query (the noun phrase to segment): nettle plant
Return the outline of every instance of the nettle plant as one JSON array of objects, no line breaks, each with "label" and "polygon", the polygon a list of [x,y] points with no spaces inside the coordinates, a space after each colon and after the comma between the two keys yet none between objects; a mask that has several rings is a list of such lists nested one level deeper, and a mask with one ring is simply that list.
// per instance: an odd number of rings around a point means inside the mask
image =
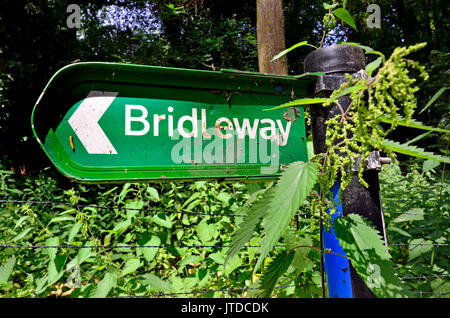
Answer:
[{"label": "nettle plant", "polygon": [[[319,251],[320,256],[331,251],[312,245],[313,235],[293,229],[290,225],[298,210],[313,209],[312,223],[317,218],[326,230],[333,225],[337,238],[356,271],[377,297],[409,297],[410,293],[396,274],[391,258],[379,233],[368,220],[357,214],[338,217],[332,223],[331,214],[337,213],[335,201],[329,199],[332,187],[336,182],[340,182],[340,196],[351,180],[357,161],[359,180],[364,186],[368,186],[362,176],[365,168],[365,160],[373,150],[384,153],[395,161],[395,153],[399,153],[450,164],[450,158],[427,152],[408,143],[403,144],[387,139],[387,135],[400,126],[410,127],[449,134],[449,130],[426,126],[412,118],[417,106],[415,79],[409,73],[414,69],[423,80],[428,80],[428,75],[423,67],[416,62],[406,59],[407,55],[424,47],[426,43],[396,48],[388,59],[381,53],[355,43],[345,43],[359,46],[368,54],[377,54],[378,58],[366,66],[366,76],[354,76],[346,74],[348,80],[326,98],[305,98],[292,101],[274,108],[302,106],[317,107],[328,107],[333,104],[338,104],[341,113],[326,121],[326,140],[327,152],[313,155],[308,162],[295,162],[286,167],[276,184],[271,184],[255,193],[247,207],[247,215],[235,233],[227,255],[227,260],[238,253],[251,239],[257,228],[261,226],[264,234],[254,272],[258,271],[272,250],[274,255],[263,271],[260,287],[264,296],[270,296],[275,285],[280,277],[293,268],[297,276],[305,271],[303,259],[308,256],[307,250]],[[328,10],[324,18],[324,33],[320,46],[321,48],[327,35],[337,22],[336,17],[356,29],[349,13],[334,1],[331,5],[324,3],[324,8]],[[344,110],[339,103],[339,98],[349,96],[352,103]],[[297,44],[277,55],[275,59],[298,47],[309,44],[305,41]],[[379,277],[375,280],[370,276],[377,265]],[[284,242],[285,250],[276,246],[279,241]],[[434,101],[438,96],[434,95],[430,102]]]}]

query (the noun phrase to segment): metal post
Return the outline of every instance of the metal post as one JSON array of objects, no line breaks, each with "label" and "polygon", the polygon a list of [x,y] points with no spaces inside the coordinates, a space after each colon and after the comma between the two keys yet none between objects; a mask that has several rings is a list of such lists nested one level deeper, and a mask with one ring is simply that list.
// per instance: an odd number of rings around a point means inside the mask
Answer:
[{"label": "metal post", "polygon": [[[348,73],[354,76],[365,76],[365,58],[363,50],[355,46],[347,45],[334,45],[310,53],[305,59],[305,72],[324,72],[325,75],[318,77],[310,91],[316,96],[329,96],[333,90],[338,89],[342,83],[348,81],[344,74]],[[343,193],[342,206],[338,206],[344,216],[350,213],[356,213],[363,216],[373,223],[377,230],[385,236],[384,223],[381,206],[378,177],[379,168],[382,162],[378,153],[374,152],[370,156],[366,170],[363,175],[365,181],[369,184],[368,189],[361,185],[356,170],[353,175],[352,180]],[[375,298],[374,294],[364,283],[348,260],[340,256],[330,254],[326,254],[324,258],[324,265],[327,278],[328,293],[329,297],[348,298]],[[326,152],[325,140],[326,132],[326,127],[325,123],[328,119],[340,114],[340,108],[335,104],[328,107],[311,107],[312,126],[314,150],[316,154]],[[323,230],[324,248],[330,248],[334,253],[344,254],[333,231],[329,233]],[[340,105],[346,110],[352,101],[348,96],[344,96],[339,99]],[[339,184],[337,183],[332,189],[332,193],[336,202],[338,198]]]}]

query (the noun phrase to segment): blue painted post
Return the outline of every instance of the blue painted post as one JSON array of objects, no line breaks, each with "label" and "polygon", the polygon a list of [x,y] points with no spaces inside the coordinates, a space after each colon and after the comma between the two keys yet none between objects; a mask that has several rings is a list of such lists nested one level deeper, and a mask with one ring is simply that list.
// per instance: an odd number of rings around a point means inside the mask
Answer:
[{"label": "blue painted post", "polygon": [[[321,72],[325,74],[318,77],[311,88],[311,95],[320,96],[329,96],[333,90],[339,89],[342,84],[348,81],[346,74],[361,77],[365,77],[365,58],[364,51],[356,46],[348,45],[333,45],[312,52],[306,56],[304,63],[304,72]],[[379,193],[378,174],[378,168],[382,166],[378,157],[374,155],[374,167],[366,166],[363,175],[364,180],[369,184],[368,188],[361,185],[357,173],[353,173],[352,179],[342,195],[342,204],[338,205],[339,214],[333,215],[333,219],[352,213],[357,213],[363,216],[373,223],[380,233],[384,233],[384,224]],[[348,260],[344,257],[327,253],[324,257],[323,268],[327,278],[328,292],[329,297],[350,298],[372,298],[376,296],[366,285]],[[326,121],[339,115],[350,107],[352,101],[349,96],[343,96],[338,99],[339,105],[333,104],[328,107],[310,106],[314,151],[317,154],[327,153],[326,138]],[[339,254],[345,254],[338,242],[333,230],[327,232],[322,229],[322,240],[323,248],[329,248],[333,252]],[[339,184],[335,184],[331,191],[336,203],[338,199]]]},{"label": "blue painted post", "polygon": [[[327,279],[328,298],[353,298],[351,278],[350,275],[350,267],[348,259],[341,256],[328,253],[324,254],[324,268]],[[333,227],[329,232],[322,228],[323,234],[323,248],[328,249],[332,252],[343,255],[347,255],[339,244],[339,242],[335,235]],[[331,189],[335,203],[338,203],[340,186],[338,182],[337,181]],[[336,207],[339,213],[335,213],[331,216],[333,221],[338,217],[343,214],[342,207],[342,203],[339,203]]]}]

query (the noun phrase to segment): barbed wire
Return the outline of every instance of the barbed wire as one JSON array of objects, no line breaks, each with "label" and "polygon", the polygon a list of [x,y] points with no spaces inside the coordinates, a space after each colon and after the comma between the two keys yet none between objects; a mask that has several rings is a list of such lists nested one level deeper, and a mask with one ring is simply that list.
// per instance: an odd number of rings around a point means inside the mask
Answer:
[{"label": "barbed wire", "polygon": [[422,295],[422,294],[435,295],[443,296],[444,295],[450,294],[450,290],[449,292],[439,292],[439,293],[424,291],[411,291],[412,293],[416,293]]},{"label": "barbed wire", "polygon": [[397,211],[393,212],[387,211],[383,211],[383,214],[398,214],[415,215],[421,215],[425,216],[427,214],[423,212],[422,213],[416,212],[405,212]]},{"label": "barbed wire", "polygon": [[131,210],[149,212],[175,213],[203,215],[219,217],[227,216],[234,217],[244,217],[247,215],[241,214],[217,214],[201,212],[197,212],[182,210],[171,210],[167,209],[147,208],[137,208],[125,207],[111,206],[107,206],[88,204],[72,204],[64,202],[46,201],[22,200],[0,200],[0,203],[30,204],[31,205],[62,205],[70,207],[88,208],[92,208],[108,210]]},{"label": "barbed wire", "polygon": [[[6,248],[29,249],[63,249],[67,248],[82,249],[90,248],[91,249],[117,249],[124,248],[122,249],[131,248],[224,248],[232,246],[230,245],[187,245],[183,244],[177,245],[170,245],[166,244],[158,245],[99,245],[85,245],[87,246],[79,245],[24,245],[4,244],[0,244],[0,248]],[[253,248],[260,248],[260,245],[245,245],[242,247]],[[274,245],[277,247],[282,247],[285,245]]]},{"label": "barbed wire", "polygon": [[[384,195],[382,196],[382,200],[394,200],[402,202],[414,202],[414,199],[408,198],[391,197]],[[423,200],[419,199],[416,197],[415,201],[421,201]],[[439,201],[439,199],[438,198],[434,198],[435,201]],[[444,202],[449,200],[447,199],[443,199]],[[430,200],[434,199],[431,196]]]},{"label": "barbed wire", "polygon": [[[228,214],[216,214],[212,213],[198,212],[183,210],[175,210],[155,208],[135,208],[127,207],[102,205],[88,204],[73,204],[65,202],[55,201],[47,201],[25,200],[0,200],[0,204],[4,204],[8,203],[19,204],[42,205],[54,205],[56,206],[61,205],[69,207],[90,208],[102,209],[107,210],[134,210],[148,212],[178,213],[184,214],[201,215],[217,217],[221,217],[225,216],[232,217],[245,217],[247,214],[238,214],[234,213]],[[426,213],[420,212],[413,212],[405,211],[407,212],[397,211],[383,211],[384,214],[396,214],[419,215],[426,215]],[[296,213],[297,216],[310,215],[310,213],[300,213]]]},{"label": "barbed wire", "polygon": [[[54,205],[83,208],[91,208],[109,210],[134,210],[161,213],[176,213],[198,215],[203,215],[213,217],[245,217],[245,214],[219,214],[179,210],[174,210],[154,208],[138,208],[102,205],[86,204],[73,204],[64,202],[50,201],[24,200],[0,200],[0,204],[4,204],[8,203],[15,204],[44,205]],[[70,244],[62,245],[30,245],[8,244],[0,244],[0,248],[35,249],[49,249],[53,248],[62,249],[66,249],[70,248],[77,249],[100,249],[104,250],[111,249],[118,249],[157,248],[223,248],[232,246],[227,244],[221,245],[196,245],[184,244],[172,245],[168,244],[154,245],[83,245],[74,245]],[[219,292],[229,292],[245,290],[256,290],[259,288],[242,287],[244,288],[237,288],[214,290],[206,290],[186,292],[170,293],[161,293],[145,295],[127,296],[119,296],[114,298],[128,297],[129,298],[145,298],[170,296],[203,294]],[[437,274],[433,275],[410,276],[399,277],[403,280],[424,280],[436,278],[449,278],[449,274]],[[450,244],[442,243],[389,243],[387,247],[402,246],[447,246]],[[438,293],[423,291],[412,291],[413,293],[422,294],[442,296],[450,293],[450,292],[442,292]],[[397,214],[424,215],[424,213],[393,211],[395,212],[385,212],[383,213]],[[296,287],[299,285],[280,285],[273,288],[281,288]],[[246,248],[260,248],[260,245],[245,245]],[[310,213],[296,213],[297,216],[306,215],[310,215]],[[275,245],[279,247],[285,245]],[[395,198],[386,198],[390,200]]]},{"label": "barbed wire", "polygon": [[438,243],[388,243],[389,246],[447,246],[450,244]]},{"label": "barbed wire", "polygon": [[[8,203],[17,204],[44,205],[54,205],[56,206],[61,205],[69,207],[90,208],[102,209],[109,210],[134,210],[148,212],[180,213],[183,214],[201,215],[217,217],[221,217],[225,216],[232,217],[245,217],[247,214],[216,214],[212,213],[198,212],[182,210],[174,210],[154,208],[137,208],[114,206],[109,206],[89,204],[73,204],[65,202],[51,201],[20,200],[0,200],[0,204],[4,204]],[[414,212],[390,211],[383,211],[384,214],[396,214],[419,215],[425,215],[425,213]],[[297,216],[310,215],[310,213],[296,213]]]},{"label": "barbed wire", "polygon": [[[173,296],[186,295],[205,294],[219,292],[231,292],[247,290],[259,290],[259,288],[251,287],[243,287],[241,288],[220,289],[218,290],[205,290],[185,292],[167,293],[162,293],[143,295],[135,295],[123,296],[109,297],[112,298],[147,298],[158,297]],[[412,293],[421,294],[436,295],[441,296],[449,294],[450,292],[441,292],[435,293],[437,292],[421,291],[411,291]],[[288,288],[293,287],[298,287],[301,285],[279,285],[274,287],[274,289]],[[320,284],[314,283],[310,283],[305,286],[311,285],[320,286]]]},{"label": "barbed wire", "polygon": [[[188,245],[184,244],[174,245],[165,244],[159,245],[69,245],[71,244],[63,245],[30,245],[8,244],[0,244],[0,248],[6,248],[29,249],[64,249],[68,248],[81,249],[89,248],[94,249],[100,249],[141,248],[224,248],[232,246],[230,245]],[[405,243],[389,243],[387,247],[394,246],[447,246],[450,244],[436,243],[415,243],[411,244]],[[260,245],[245,245],[242,247],[251,248],[260,248]],[[274,247],[285,247],[285,245],[279,244]]]},{"label": "barbed wire", "polygon": [[[216,217],[222,217],[226,216],[231,217],[246,217],[246,214],[216,214],[212,213],[198,212],[182,210],[174,210],[154,208],[135,208],[127,207],[109,206],[89,204],[73,204],[64,202],[50,201],[23,200],[0,200],[0,204],[4,204],[8,203],[17,204],[42,205],[62,205],[70,207],[89,208],[93,208],[107,210],[116,210],[114,209],[123,210],[131,210],[148,212],[171,213],[189,214],[196,215],[200,215]],[[308,215],[310,214],[305,212],[301,213],[299,212],[295,214],[298,216]]]},{"label": "barbed wire", "polygon": [[[167,293],[162,293],[143,295],[137,295],[123,296],[111,297],[114,298],[143,298],[160,297],[169,296],[186,295],[205,294],[219,292],[230,292],[248,290],[259,290],[259,288],[251,287],[242,287],[240,288],[221,289],[217,290],[205,290],[185,292]],[[300,285],[279,285],[274,287],[274,289],[278,289],[285,288],[296,287]],[[308,285],[319,285],[321,284],[317,284],[312,283]]]},{"label": "barbed wire", "polygon": [[425,279],[426,280],[432,278],[439,278],[450,277],[450,274],[438,274],[434,275],[423,275],[415,277],[408,276],[400,277],[400,279],[405,280],[421,280]]}]

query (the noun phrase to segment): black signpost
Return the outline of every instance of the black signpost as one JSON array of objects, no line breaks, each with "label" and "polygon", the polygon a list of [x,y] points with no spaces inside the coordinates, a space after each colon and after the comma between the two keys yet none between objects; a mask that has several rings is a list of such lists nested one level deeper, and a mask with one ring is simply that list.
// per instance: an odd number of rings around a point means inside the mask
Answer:
[{"label": "black signpost", "polygon": [[[323,95],[329,96],[333,90],[338,89],[342,83],[348,81],[345,75],[347,72],[353,76],[365,76],[365,56],[363,50],[356,46],[348,45],[334,45],[310,53],[305,59],[305,72],[324,72],[325,75],[318,77],[311,88],[311,93],[316,96]],[[358,172],[354,171],[352,180],[343,192],[342,203],[342,211],[344,216],[353,213],[359,214],[371,221],[379,232],[385,237],[384,222],[382,211],[379,187],[378,173],[383,161],[378,152],[371,152],[363,176],[369,187],[364,187],[359,181]],[[347,268],[335,267],[334,260],[342,264],[341,257],[333,255],[326,255],[327,276],[329,297],[371,298],[376,297],[359,276],[351,264],[349,264],[349,275],[351,284],[344,279]],[[326,133],[326,121],[331,118],[341,113],[338,105],[334,104],[328,107],[312,107],[311,112],[314,149],[315,154],[324,153],[328,150],[325,145]],[[351,100],[348,96],[343,96],[338,100],[344,111],[349,107]],[[337,192],[339,187],[335,187]]]}]

